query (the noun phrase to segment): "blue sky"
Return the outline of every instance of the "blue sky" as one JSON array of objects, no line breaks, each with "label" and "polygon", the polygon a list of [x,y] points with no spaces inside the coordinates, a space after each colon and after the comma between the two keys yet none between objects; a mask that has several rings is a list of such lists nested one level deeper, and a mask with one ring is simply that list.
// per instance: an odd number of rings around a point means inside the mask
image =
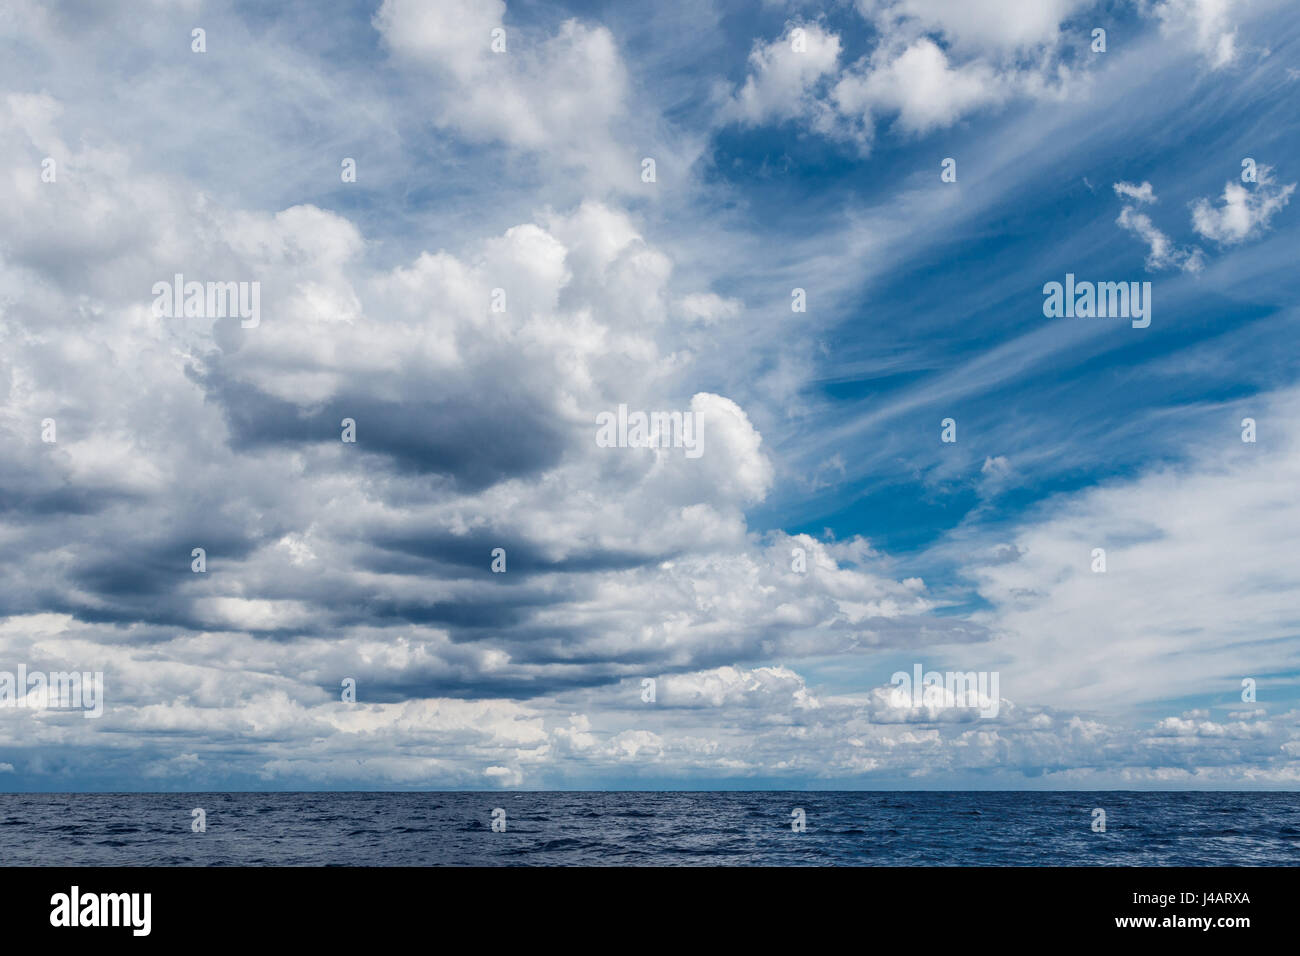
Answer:
[{"label": "blue sky", "polygon": [[[1295,251],[1300,18],[1271,1],[871,0],[823,4],[294,3],[154,2],[143,19],[129,4],[19,1],[0,35],[0,160],[10,196],[0,213],[0,430],[10,452],[0,469],[0,670],[104,672],[104,716],[0,706],[0,786],[12,790],[585,787],[1294,788],[1300,776],[1300,568],[1294,559],[1300,450]],[[181,272],[190,280],[260,282],[262,321],[152,315],[152,286]],[[1045,317],[1043,286],[1069,274],[1095,282],[1151,282],[1151,320]],[[599,447],[594,417],[623,405],[698,415],[705,450]],[[899,704],[890,677],[913,668],[1000,675],[996,717],[949,699],[924,708]],[[357,421],[356,444],[338,441],[342,417]]]}]

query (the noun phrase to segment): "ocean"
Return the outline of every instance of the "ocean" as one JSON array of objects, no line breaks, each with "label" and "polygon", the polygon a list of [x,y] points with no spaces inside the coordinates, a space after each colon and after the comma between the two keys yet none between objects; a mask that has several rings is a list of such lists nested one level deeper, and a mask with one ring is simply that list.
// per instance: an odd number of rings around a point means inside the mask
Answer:
[{"label": "ocean", "polygon": [[[0,864],[80,866],[481,866],[514,865],[754,866],[875,865],[958,866],[1253,866],[1300,865],[1300,794],[1291,792],[763,792],[412,792],[0,794]],[[204,810],[205,832],[193,832],[195,808]],[[803,809],[806,830],[793,831],[794,810]],[[504,832],[493,829],[494,810],[504,810]],[[1105,832],[1095,830],[1097,808],[1105,812]]]}]

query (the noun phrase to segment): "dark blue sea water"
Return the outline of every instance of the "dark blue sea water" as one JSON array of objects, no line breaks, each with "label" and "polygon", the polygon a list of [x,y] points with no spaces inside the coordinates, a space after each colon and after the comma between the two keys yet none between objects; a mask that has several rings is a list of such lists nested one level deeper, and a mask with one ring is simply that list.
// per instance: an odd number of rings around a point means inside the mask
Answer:
[{"label": "dark blue sea water", "polygon": [[[661,792],[56,794],[0,794],[0,864],[13,865],[1020,865],[1300,865],[1300,793],[999,792]],[[206,833],[191,832],[192,808],[206,810]],[[799,834],[791,830],[792,809],[804,809],[808,828]],[[491,830],[492,811],[505,809],[506,832]],[[1106,832],[1093,832],[1093,808],[1106,811]]]}]

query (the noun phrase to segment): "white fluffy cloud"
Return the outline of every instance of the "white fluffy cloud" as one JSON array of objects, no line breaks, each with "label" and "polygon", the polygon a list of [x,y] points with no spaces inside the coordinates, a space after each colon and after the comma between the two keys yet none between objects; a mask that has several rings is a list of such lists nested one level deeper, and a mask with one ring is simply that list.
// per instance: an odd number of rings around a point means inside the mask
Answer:
[{"label": "white fluffy cloud", "polygon": [[766,44],[756,43],[748,62],[748,76],[729,104],[729,115],[743,122],[751,123],[805,117],[822,109],[812,94],[821,79],[837,70],[841,47],[840,38],[816,23],[789,23],[783,36]]},{"label": "white fluffy cloud", "polygon": [[1192,208],[1192,221],[1195,231],[1204,238],[1228,245],[1239,243],[1256,237],[1268,229],[1270,220],[1287,205],[1296,188],[1296,182],[1279,187],[1274,180],[1272,167],[1257,166],[1257,182],[1250,187],[1243,183],[1231,181],[1226,183],[1218,206],[1203,198],[1196,201]]},{"label": "white fluffy cloud", "polygon": [[[819,25],[805,26],[809,37],[809,53],[793,53],[789,45],[790,27],[781,39],[757,46],[750,58],[748,75],[729,103],[724,117],[750,123],[801,117],[810,128],[825,134],[854,141],[864,150],[872,143],[876,124],[893,118],[901,131],[919,135],[950,126],[973,112],[1002,104],[1017,96],[1059,96],[1068,82],[1069,72],[1053,60],[1061,18],[1077,5],[1076,0],[1058,0],[1045,4],[990,0],[957,7],[920,0],[904,0],[898,3],[859,2],[859,12],[871,20],[880,38],[869,55],[840,67],[841,37]],[[1032,53],[1033,64],[1022,62],[1025,53]],[[932,34],[942,35],[946,45],[936,42]]]},{"label": "white fluffy cloud", "polygon": [[[436,120],[470,142],[497,142],[535,152],[541,160],[584,171],[596,181],[627,191],[637,187],[641,155],[631,152],[636,142],[628,142],[621,125],[629,105],[628,74],[611,32],[570,18],[549,34],[523,30],[506,22],[506,4],[498,0],[427,3],[420,0],[384,0],[373,21],[399,66],[413,70],[423,81]],[[651,151],[662,163],[670,149],[657,143]],[[494,32],[498,43],[504,43],[504,52],[493,52]]]},{"label": "white fluffy cloud", "polygon": [[[1196,199],[1191,208],[1193,230],[1202,237],[1225,246],[1238,244],[1257,237],[1266,231],[1275,215],[1286,207],[1296,187],[1295,182],[1282,187],[1276,183],[1272,167],[1261,165],[1256,167],[1256,182],[1252,184],[1230,181],[1226,185],[1217,207],[1207,198]],[[1134,234],[1149,247],[1145,265],[1151,272],[1174,268],[1197,273],[1204,267],[1205,255],[1199,247],[1182,247],[1156,226],[1151,217],[1138,207],[1158,202],[1152,185],[1145,181],[1139,185],[1126,182],[1114,183],[1114,193],[1132,202],[1123,207],[1116,222],[1120,227]]]},{"label": "white fluffy cloud", "polygon": [[867,116],[876,111],[897,114],[899,127],[908,132],[922,133],[952,125],[959,118],[976,109],[1005,101],[1010,92],[1007,78],[980,60],[952,67],[946,54],[932,40],[921,38],[912,43],[896,55],[875,58],[867,71],[847,74],[835,87],[834,99],[842,114]]}]

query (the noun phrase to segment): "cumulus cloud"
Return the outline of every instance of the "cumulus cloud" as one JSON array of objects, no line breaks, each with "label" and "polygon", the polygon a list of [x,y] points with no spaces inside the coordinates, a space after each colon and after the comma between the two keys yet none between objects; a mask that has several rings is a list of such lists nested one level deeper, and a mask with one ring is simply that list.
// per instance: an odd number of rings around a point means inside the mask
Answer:
[{"label": "cumulus cloud", "polygon": [[777,779],[884,780],[912,786],[962,775],[1011,785],[1104,786],[1182,784],[1283,784],[1296,778],[1287,750],[1300,732],[1292,712],[1275,722],[1201,719],[1197,767],[1189,767],[1185,717],[1157,718],[1145,726],[1129,727],[1056,706],[1020,705],[1003,697],[996,717],[981,717],[977,708],[957,706],[946,690],[918,707],[887,681],[850,694],[815,693],[800,673],[787,667],[739,668],[726,666],[661,680],[654,703],[646,703],[636,682],[575,695],[595,715],[557,719],[554,734],[568,761],[585,766],[616,765],[652,780],[657,773],[705,770],[714,776],[741,780],[758,772]]},{"label": "cumulus cloud", "polygon": [[[604,27],[590,27],[576,20],[566,20],[555,33],[534,44],[523,44],[518,36],[512,50],[504,23],[506,5],[499,0],[482,3],[467,0],[430,4],[409,0],[386,0],[375,14],[374,25],[399,61],[427,69],[447,81],[433,87],[441,120],[472,138],[497,139],[528,147],[557,147],[567,142],[574,151],[608,146],[609,125],[621,109],[627,86],[626,72],[611,34]],[[504,38],[505,52],[493,51],[493,30]]]},{"label": "cumulus cloud", "polygon": [[756,43],[748,61],[748,74],[744,83],[735,93],[727,108],[727,116],[748,124],[799,117],[824,109],[812,95],[819,81],[837,69],[841,48],[840,36],[825,30],[820,24],[791,22],[781,37],[768,43]]},{"label": "cumulus cloud", "polygon": [[1003,102],[1010,93],[1007,79],[986,63],[976,61],[956,66],[950,65],[947,54],[932,40],[922,38],[913,42],[896,55],[877,56],[866,71],[847,74],[834,88],[835,104],[843,114],[868,116],[875,111],[896,114],[899,127],[907,132],[921,133],[952,125],[956,120],[975,109]]},{"label": "cumulus cloud", "polygon": [[1296,187],[1296,183],[1279,186],[1275,181],[1272,167],[1257,166],[1257,181],[1252,189],[1242,182],[1227,181],[1217,207],[1207,198],[1198,199],[1192,206],[1192,224],[1196,232],[1205,238],[1226,245],[1237,244],[1257,237],[1268,229],[1271,219],[1287,205]]},{"label": "cumulus cloud", "polygon": [[[782,654],[851,653],[926,639],[980,640],[980,630],[929,618],[935,606],[918,581],[897,581],[860,551],[748,529],[745,510],[767,498],[776,471],[760,432],[737,401],[696,385],[686,330],[736,314],[737,303],[678,283],[672,258],[649,242],[628,212],[594,200],[446,249],[418,249],[379,265],[370,239],[345,215],[305,203],[270,212],[211,202],[172,178],[135,169],[127,150],[61,143],[55,131],[61,103],[36,94],[4,100],[4,165],[29,171],[0,215],[5,240],[0,282],[11,302],[0,330],[1,435],[10,450],[0,467],[0,504],[5,520],[0,653],[34,667],[104,670],[108,711],[100,722],[32,711],[5,725],[5,761],[32,771],[36,749],[59,743],[74,762],[106,741],[121,741],[104,766],[172,782],[373,780],[393,785],[518,785],[561,744],[549,729],[558,697],[648,674],[668,676]],[[263,317],[252,329],[235,317],[158,317],[151,309],[154,284],[182,272],[188,281],[260,281]],[[600,448],[595,417],[620,405],[697,415],[704,454],[693,460],[676,447]],[[53,152],[78,174],[45,190],[30,172]],[[634,726],[618,730],[620,760],[660,750]],[[212,753],[238,737],[247,750],[236,766]],[[357,705],[339,700],[344,678],[358,681]],[[158,734],[174,742],[173,753],[140,744]],[[192,548],[206,549],[206,571],[191,571]],[[506,550],[506,574],[489,569],[496,547]],[[807,571],[791,569],[793,547],[806,550]],[[44,419],[57,421],[57,441],[41,441]],[[355,421],[356,443],[341,442],[343,419]],[[568,723],[567,747],[586,739]],[[448,70],[479,70],[470,57]]]},{"label": "cumulus cloud", "polygon": [[920,135],[951,126],[969,114],[1004,104],[1014,98],[1064,96],[1072,80],[1070,70],[1056,58],[1061,22],[1081,5],[1080,0],[1053,0],[1049,3],[991,0],[956,5],[920,0],[859,0],[858,11],[873,24],[878,38],[872,51],[855,62],[839,66],[840,38],[818,26],[808,27],[810,42],[816,36],[818,55],[791,53],[788,37],[755,47],[744,84],[733,94],[726,117],[750,123],[801,116],[813,130],[869,148],[877,123],[892,120],[901,132]]},{"label": "cumulus cloud", "polygon": [[686,147],[654,138],[647,144],[645,122],[628,122],[634,111],[625,63],[612,33],[606,27],[568,18],[549,32],[539,28],[524,29],[506,21],[507,5],[501,0],[426,3],[419,0],[384,0],[372,21],[397,66],[420,82],[435,121],[470,143],[498,143],[530,152],[536,161],[582,171],[592,183],[628,192],[640,186],[638,145],[663,164],[686,165]]}]

